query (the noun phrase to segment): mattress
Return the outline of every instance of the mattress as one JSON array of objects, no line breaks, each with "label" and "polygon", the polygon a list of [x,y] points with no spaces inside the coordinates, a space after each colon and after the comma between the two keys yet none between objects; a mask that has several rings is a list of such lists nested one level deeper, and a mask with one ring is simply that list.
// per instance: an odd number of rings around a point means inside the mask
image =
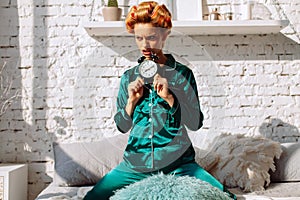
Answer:
[{"label": "mattress", "polygon": [[246,199],[247,200],[294,200],[300,200],[300,182],[287,182],[283,183],[271,183],[267,189],[263,191],[258,191],[250,193],[243,193],[241,189],[235,188],[229,190],[231,191],[238,196],[238,199],[242,200]]},{"label": "mattress", "polygon": [[[264,191],[260,191],[249,193],[243,193],[241,189],[235,188],[229,190],[236,194],[239,200],[300,200],[300,182],[288,182],[286,183],[271,183],[269,187]],[[81,200],[85,195],[93,186],[83,187],[58,187],[52,183],[39,194],[36,200]]]},{"label": "mattress", "polygon": [[52,183],[47,187],[37,196],[36,200],[70,200],[68,199],[75,200],[82,200],[85,195],[92,187],[93,186],[81,187],[60,187]]}]

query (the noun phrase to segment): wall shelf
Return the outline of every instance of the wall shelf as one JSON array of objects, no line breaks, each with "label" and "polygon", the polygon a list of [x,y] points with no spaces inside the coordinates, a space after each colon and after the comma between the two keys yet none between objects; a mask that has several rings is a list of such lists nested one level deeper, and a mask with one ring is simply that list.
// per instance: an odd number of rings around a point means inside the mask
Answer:
[{"label": "wall shelf", "polygon": [[[173,21],[172,34],[197,35],[211,35],[244,34],[274,34],[278,33],[289,24],[289,20],[244,20],[228,21],[221,20],[217,21]],[[124,21],[103,21],[99,22],[87,22],[83,24],[84,27],[88,34],[93,37],[98,36],[131,36],[126,31]]]}]

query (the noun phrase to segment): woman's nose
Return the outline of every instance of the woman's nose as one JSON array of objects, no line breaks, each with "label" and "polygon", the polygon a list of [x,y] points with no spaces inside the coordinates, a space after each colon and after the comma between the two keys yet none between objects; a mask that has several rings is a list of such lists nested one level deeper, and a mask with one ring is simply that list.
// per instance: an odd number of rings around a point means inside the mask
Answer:
[{"label": "woman's nose", "polygon": [[144,38],[142,42],[143,47],[145,48],[150,47],[149,42],[148,40]]}]

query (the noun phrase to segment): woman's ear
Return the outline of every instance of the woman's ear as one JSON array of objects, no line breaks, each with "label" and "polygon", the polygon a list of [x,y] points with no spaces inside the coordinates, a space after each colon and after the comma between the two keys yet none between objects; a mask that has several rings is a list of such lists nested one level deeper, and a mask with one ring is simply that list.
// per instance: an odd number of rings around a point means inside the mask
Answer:
[{"label": "woman's ear", "polygon": [[165,42],[171,32],[171,30],[165,30],[164,29],[163,34],[162,40]]}]

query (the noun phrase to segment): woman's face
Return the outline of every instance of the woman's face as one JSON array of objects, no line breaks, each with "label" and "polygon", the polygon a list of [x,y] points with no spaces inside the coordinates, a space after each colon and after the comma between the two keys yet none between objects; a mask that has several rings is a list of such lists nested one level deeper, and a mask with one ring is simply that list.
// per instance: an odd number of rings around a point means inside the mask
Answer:
[{"label": "woman's face", "polygon": [[150,59],[151,52],[156,54],[159,55],[162,53],[162,49],[164,45],[164,43],[168,35],[166,31],[161,28],[155,27],[150,23],[139,23],[134,26],[135,39],[137,46],[141,52],[146,58]]}]

